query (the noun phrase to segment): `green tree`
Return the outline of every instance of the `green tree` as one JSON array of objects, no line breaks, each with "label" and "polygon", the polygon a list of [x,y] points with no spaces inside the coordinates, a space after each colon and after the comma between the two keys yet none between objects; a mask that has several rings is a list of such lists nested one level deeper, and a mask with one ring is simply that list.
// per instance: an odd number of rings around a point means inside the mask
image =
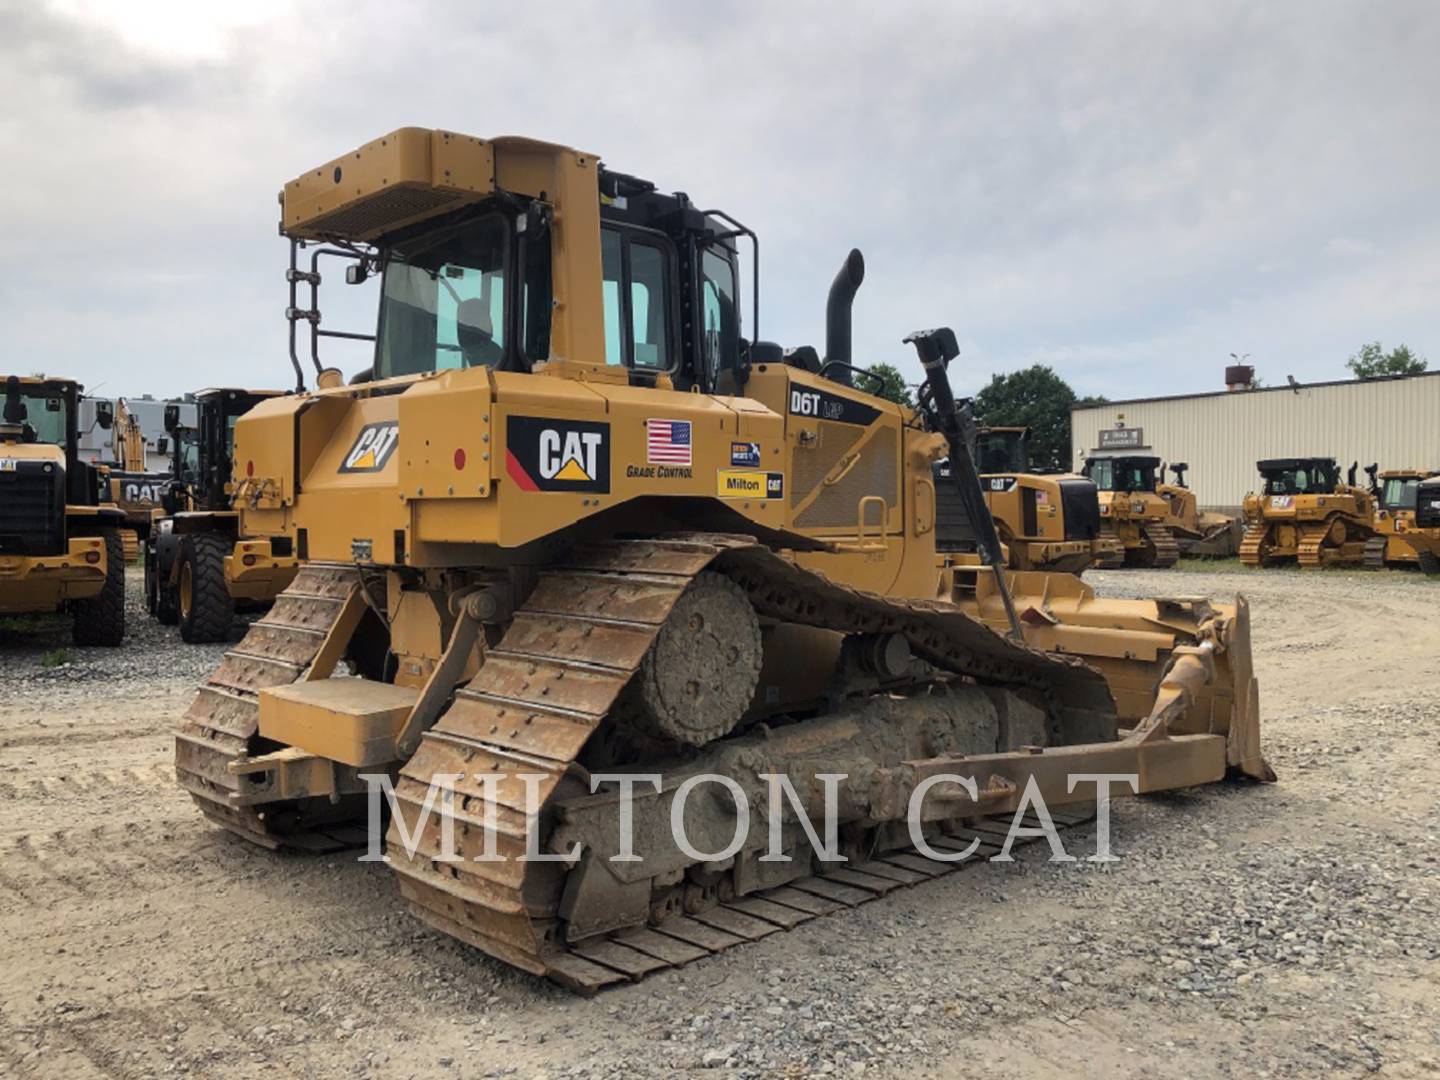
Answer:
[{"label": "green tree", "polygon": [[868,368],[869,373],[881,382],[878,388],[870,381],[862,380],[856,385],[873,393],[887,400],[913,408],[914,404],[911,393],[900,371],[894,366],[884,363],[875,363]]},{"label": "green tree", "polygon": [[1108,400],[1100,396],[1078,399],[1071,387],[1047,365],[1036,365],[1016,372],[992,375],[992,381],[975,396],[973,408],[978,423],[993,426],[1026,426],[1031,429],[1030,450],[1032,465],[1035,469],[1073,470],[1070,428],[1070,408],[1076,404],[1103,404]]},{"label": "green tree", "polygon": [[1362,346],[1358,352],[1350,357],[1345,366],[1358,378],[1365,379],[1387,376],[1420,374],[1428,369],[1428,362],[1423,358],[1416,356],[1409,347],[1403,344],[1386,353],[1378,340]]}]

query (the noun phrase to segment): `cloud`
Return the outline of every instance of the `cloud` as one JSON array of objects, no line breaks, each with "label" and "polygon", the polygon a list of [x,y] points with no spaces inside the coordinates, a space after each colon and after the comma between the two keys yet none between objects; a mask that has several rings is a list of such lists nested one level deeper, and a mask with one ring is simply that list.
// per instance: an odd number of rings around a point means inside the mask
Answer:
[{"label": "cloud", "polygon": [[[79,0],[48,6],[0,3],[0,139],[8,172],[0,245],[0,344],[25,367],[65,371],[118,392],[172,393],[213,383],[286,384],[284,245],[277,237],[275,193],[287,178],[395,127],[413,123],[487,135],[528,134],[598,151],[610,164],[729,211],[761,234],[761,335],[790,344],[821,343],[827,283],[851,245],[864,249],[870,274],[856,304],[856,357],[894,362],[919,379],[898,339],[915,327],[952,324],[967,347],[954,373],[957,388],[972,392],[994,371],[1050,362],[1082,392],[1122,396],[1216,388],[1229,351],[1250,352],[1263,377],[1335,378],[1358,343],[1377,338],[1440,354],[1440,228],[1430,188],[1439,166],[1440,16],[1429,3],[1273,5],[1071,4],[576,4],[511,8],[455,1],[405,6],[373,2],[246,6],[129,3],[123,9]],[[370,319],[357,295],[337,290],[326,310],[337,327]]]}]

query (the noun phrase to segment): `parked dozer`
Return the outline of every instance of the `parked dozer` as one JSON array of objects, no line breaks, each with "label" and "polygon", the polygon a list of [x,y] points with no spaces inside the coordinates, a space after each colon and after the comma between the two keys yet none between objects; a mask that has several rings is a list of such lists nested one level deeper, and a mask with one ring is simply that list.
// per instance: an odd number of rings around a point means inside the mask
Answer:
[{"label": "parked dozer", "polygon": [[1097,485],[1101,517],[1101,537],[1111,542],[1111,552],[1117,544],[1122,552],[1098,562],[1102,568],[1134,567],[1167,569],[1179,559],[1180,549],[1167,523],[1170,517],[1170,503],[1157,492],[1157,471],[1161,464],[1159,457],[1134,453],[1096,450],[1086,460],[1081,474]]},{"label": "parked dozer", "polygon": [[[348,281],[381,275],[374,365],[351,383],[262,400],[235,425],[234,499],[245,535],[295,535],[300,573],[202,687],[176,732],[177,779],[212,820],[258,845],[315,850],[346,843],[367,806],[363,774],[394,780],[385,854],[411,910],[429,925],[517,967],[583,991],[691,961],[944,872],[932,853],[966,851],[966,828],[1021,807],[1030,784],[1055,808],[1095,802],[1095,785],[1066,783],[1076,772],[1133,772],[1140,793],[1217,781],[1232,773],[1274,779],[1261,755],[1247,608],[1187,600],[1106,603],[1108,616],[1085,623],[1099,605],[1073,576],[1007,573],[945,370],[959,351],[948,329],[910,334],[928,376],[915,411],[864,391],[850,352],[850,310],[865,263],[852,251],[830,289],[825,354],[757,341],[758,290],[749,299],[749,341],[742,336],[741,247],[755,236],[732,217],[603,166],[594,155],[538,141],[404,128],[301,175],[282,191],[282,226],[296,268],[303,250],[349,254]],[[976,532],[976,556],[937,567],[935,463],[945,457]],[[819,822],[829,799],[843,863],[818,861],[798,809]],[[768,774],[787,777],[797,799],[766,802]],[[936,784],[909,833],[906,806],[927,781]],[[293,320],[319,327],[318,309],[292,307]],[[763,858],[774,823],[778,858]]]},{"label": "parked dozer", "polygon": [[1432,478],[1440,479],[1440,472],[1410,469],[1379,471],[1375,465],[1367,469],[1376,498],[1373,526],[1376,533],[1365,542],[1364,563],[1367,569],[1402,568],[1419,568],[1428,574],[1440,573],[1440,528],[1421,528],[1416,520],[1422,482]]},{"label": "parked dozer", "polygon": [[[1119,546],[1101,537],[1099,502],[1095,485],[1084,477],[1066,474],[1040,474],[1031,470],[1028,427],[984,426],[975,433],[976,458],[987,505],[1012,569],[1053,571],[1078,574],[1101,559],[1111,559],[1119,554]],[[946,463],[940,463],[940,480],[937,484],[938,514],[942,525],[936,543],[940,551],[960,551],[964,534],[952,537],[943,523],[955,517],[955,495]]]},{"label": "parked dozer", "polygon": [[[124,513],[108,499],[107,470],[86,463],[79,457],[78,406],[81,387],[70,379],[10,375],[4,378],[4,401],[0,419],[0,614],[71,612],[75,645],[117,646],[123,642],[125,628]],[[107,428],[114,422],[109,408],[98,410],[98,423]]]},{"label": "parked dozer", "polygon": [[172,479],[162,496],[163,514],[157,515],[145,545],[145,591],[147,611],[165,625],[178,625],[182,639],[188,643],[222,642],[228,639],[238,607],[249,612],[266,608],[294,579],[299,566],[292,537],[284,531],[252,533],[243,529],[238,511],[231,506],[233,432],[237,420],[257,404],[279,395],[280,391],[213,388],[195,394],[197,422],[194,428],[181,425],[178,405],[166,406],[165,423],[172,445]]},{"label": "parked dozer", "polygon": [[1256,465],[1264,483],[1261,492],[1247,494],[1242,507],[1247,527],[1240,551],[1241,563],[1253,567],[1269,567],[1293,560],[1304,568],[1362,565],[1367,541],[1374,535],[1375,496],[1355,483],[1359,463],[1353,463],[1344,482],[1334,458],[1313,457],[1261,460]]},{"label": "parked dozer", "polygon": [[[1181,555],[1197,558],[1228,558],[1237,555],[1243,536],[1243,526],[1239,518],[1217,512],[1200,510],[1195,493],[1188,488],[1185,481],[1188,463],[1175,463],[1170,466],[1175,478],[1173,484],[1159,483],[1157,493],[1169,503],[1169,513],[1164,524],[1175,539]],[[1161,473],[1163,479],[1164,468],[1162,464]]]},{"label": "parked dozer", "polygon": [[1420,482],[1417,487],[1416,535],[1406,537],[1416,548],[1420,567],[1428,576],[1440,573],[1440,473]]}]

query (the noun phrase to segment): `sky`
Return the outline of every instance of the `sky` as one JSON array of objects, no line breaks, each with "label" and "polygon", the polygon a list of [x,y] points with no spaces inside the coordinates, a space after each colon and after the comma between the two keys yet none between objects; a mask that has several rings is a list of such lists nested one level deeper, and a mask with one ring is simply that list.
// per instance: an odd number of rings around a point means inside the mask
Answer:
[{"label": "sky", "polygon": [[[1049,363],[1080,393],[1119,398],[1220,389],[1229,353],[1247,354],[1266,384],[1345,378],[1344,360],[1365,342],[1406,343],[1440,368],[1440,6],[1428,0],[1162,3],[969,2],[921,3],[570,2],[562,4],[100,0],[0,0],[0,345],[7,369],[68,374],[108,395],[175,394],[209,385],[288,386],[284,268],[276,195],[286,180],[399,126],[438,127],[484,137],[513,133],[568,144],[737,217],[761,236],[760,337],[787,345],[822,344],[827,285],[852,245],[865,253],[868,275],[855,304],[856,362],[894,362],[914,382],[921,372],[900,338],[915,328],[951,325],[963,348],[950,373],[958,393],[974,393],[993,373]],[[321,295],[331,328],[369,330],[374,298],[338,283]],[[322,354],[349,372],[366,365],[352,345]]]}]

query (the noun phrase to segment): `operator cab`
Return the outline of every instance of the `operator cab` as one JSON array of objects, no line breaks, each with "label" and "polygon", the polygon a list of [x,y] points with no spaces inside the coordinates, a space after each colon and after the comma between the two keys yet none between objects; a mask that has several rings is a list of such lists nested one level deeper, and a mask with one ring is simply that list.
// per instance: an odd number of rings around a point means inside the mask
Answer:
[{"label": "operator cab", "polygon": [[1021,473],[1031,473],[1029,450],[1029,429],[1025,427],[986,427],[979,430],[976,441],[976,458],[977,470],[980,474]]},{"label": "operator cab", "polygon": [[[366,257],[380,268],[383,277],[372,379],[484,365],[498,370],[525,371],[549,359],[552,298],[550,222],[546,205],[504,192],[454,213],[425,221],[381,238]],[[736,239],[751,233],[718,211],[699,211],[683,193],[661,195],[650,182],[603,169],[599,171],[602,298],[604,317],[603,356],[578,358],[629,369],[632,384],[650,385],[666,377],[677,390],[698,386],[704,392],[735,393],[744,382]]]},{"label": "operator cab", "polygon": [[1126,455],[1122,456],[1093,456],[1087,458],[1082,473],[1093,482],[1100,491],[1123,493],[1155,492],[1157,488],[1157,472],[1161,463],[1159,457]]},{"label": "operator cab", "polygon": [[1339,483],[1339,470],[1334,458],[1293,458],[1264,460],[1257,462],[1257,468],[1264,479],[1264,494],[1268,496],[1288,496],[1333,493]]},{"label": "operator cab", "polygon": [[1392,513],[1411,512],[1416,511],[1420,484],[1425,475],[1417,472],[1405,474],[1386,474],[1381,477],[1382,485],[1380,495],[1380,501],[1383,509]]}]

